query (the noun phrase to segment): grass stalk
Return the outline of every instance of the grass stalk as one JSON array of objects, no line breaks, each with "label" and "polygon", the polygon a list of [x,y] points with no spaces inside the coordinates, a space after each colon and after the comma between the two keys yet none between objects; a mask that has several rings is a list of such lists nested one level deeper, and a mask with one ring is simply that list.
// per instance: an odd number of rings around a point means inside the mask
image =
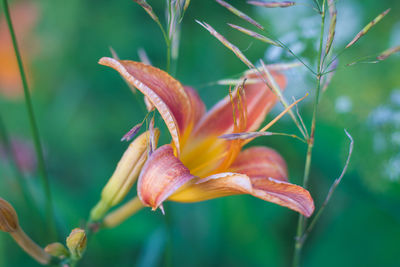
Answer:
[{"label": "grass stalk", "polygon": [[22,59],[19,49],[10,14],[7,0],[2,0],[4,9],[4,13],[10,33],[18,65],[23,86],[26,107],[27,107],[28,116],[29,120],[37,158],[38,162],[38,167],[41,179],[46,202],[46,216],[47,226],[50,232],[55,236],[55,223],[54,219],[52,197],[49,182],[48,176],[46,170],[43,152],[38,129],[35,117],[28,84],[23,66]]},{"label": "grass stalk", "polygon": [[[310,173],[314,143],[316,124],[318,108],[319,98],[321,87],[322,60],[323,41],[324,37],[325,19],[325,5],[326,0],[324,0],[322,4],[321,17],[320,41],[319,45],[317,69],[316,84],[316,89],[314,103],[313,113],[312,117],[310,137],[308,140],[308,144],[304,172],[303,183],[303,187],[307,190]],[[300,263],[302,249],[304,243],[300,241],[305,227],[306,221],[305,217],[300,214],[298,221],[295,241],[294,252],[292,266],[294,267],[298,267]]]}]

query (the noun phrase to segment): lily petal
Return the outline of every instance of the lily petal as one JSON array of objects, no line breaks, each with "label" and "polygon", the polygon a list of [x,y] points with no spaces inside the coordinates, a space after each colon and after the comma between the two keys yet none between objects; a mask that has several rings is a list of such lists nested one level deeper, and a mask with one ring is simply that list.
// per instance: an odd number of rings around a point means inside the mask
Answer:
[{"label": "lily petal", "polygon": [[112,58],[104,57],[100,59],[99,64],[111,67],[118,71],[128,83],[132,85],[142,92],[153,105],[158,109],[170,132],[176,148],[180,152],[180,146],[181,136],[187,127],[193,123],[195,109],[192,108],[191,92],[188,93],[181,84],[167,73],[157,68],[138,62],[126,60],[117,60]]},{"label": "lily petal", "polygon": [[184,88],[190,100],[193,114],[193,122],[196,123],[201,119],[206,112],[206,107],[204,103],[201,99],[196,90],[191,87],[187,86],[184,86]]},{"label": "lily petal", "polygon": [[154,210],[159,207],[162,203],[166,199],[183,185],[194,178],[190,173],[189,169],[185,167],[181,161],[175,156],[172,146],[168,144],[160,147],[153,152],[143,167],[138,182],[138,195],[140,199],[145,206],[150,206]]},{"label": "lily petal", "polygon": [[250,194],[261,199],[287,207],[300,213],[307,217],[311,215],[314,210],[314,203],[308,191],[299,186],[270,178],[251,178],[244,174],[226,172],[210,176],[200,180],[196,183],[192,183],[188,186],[183,187],[183,189],[170,196],[171,200],[179,202],[197,202],[224,196],[242,194]]},{"label": "lily petal", "polygon": [[271,148],[261,147],[252,147],[247,149],[240,152],[238,156],[229,169],[233,172],[245,174],[251,178],[262,178],[271,177],[276,180],[287,181],[287,167],[285,162],[281,155]]},{"label": "lily petal", "polygon": [[[243,107],[247,110],[237,110],[233,112],[232,102],[238,103],[239,94],[236,90],[231,99],[230,94],[218,103],[207,113],[202,118],[193,131],[182,152],[181,160],[195,175],[203,178],[209,175],[225,171],[233,162],[240,151],[242,142],[239,140],[231,141],[218,138],[221,135],[239,131],[242,132],[253,131],[259,128],[269,110],[275,105],[277,98],[274,94],[256,74],[247,74],[245,77],[257,82],[245,84],[244,91],[241,95]],[[273,76],[282,89],[285,85],[285,77],[281,74],[273,72]],[[237,124],[234,123],[233,114],[235,114]]]},{"label": "lily petal", "polygon": [[203,116],[206,112],[206,107],[204,103],[201,99],[196,90],[191,87],[187,86],[183,86],[189,98],[191,106],[191,119],[185,130],[181,139],[181,145],[184,146],[189,137],[192,132],[193,129]]},{"label": "lily petal", "polygon": [[[270,109],[275,105],[277,98],[271,90],[266,85],[263,80],[254,74],[249,74],[244,77],[245,78],[254,80],[258,78],[259,81],[251,84],[245,84],[244,88],[245,96],[245,100],[247,111],[247,125],[245,131],[253,131],[257,130],[265,118]],[[230,97],[229,95],[219,102],[204,116],[196,127],[195,134],[200,135],[219,135],[232,133],[234,129],[233,110]],[[271,71],[274,78],[281,88],[286,87],[286,80],[283,74]],[[233,101],[236,102],[238,97],[235,93]]]},{"label": "lily petal", "polygon": [[252,178],[251,181],[253,185],[253,193],[252,195],[267,201],[272,202],[299,212],[307,217],[311,216],[314,210],[314,203],[312,198],[309,192],[305,189],[300,186],[278,180],[271,178]]}]

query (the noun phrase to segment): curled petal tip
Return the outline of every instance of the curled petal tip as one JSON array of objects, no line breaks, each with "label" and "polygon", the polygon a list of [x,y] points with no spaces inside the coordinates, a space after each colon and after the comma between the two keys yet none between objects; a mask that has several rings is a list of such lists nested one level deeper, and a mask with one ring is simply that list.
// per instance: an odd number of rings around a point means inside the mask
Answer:
[{"label": "curled petal tip", "polygon": [[132,86],[136,88],[145,95],[149,103],[157,109],[162,117],[170,133],[178,154],[180,153],[180,147],[181,139],[187,129],[191,127],[194,122],[196,112],[193,108],[191,99],[189,93],[184,88],[181,83],[164,71],[154,67],[138,62],[126,60],[118,60],[106,57],[99,59],[99,64],[108,66],[118,71],[123,78]]},{"label": "curled petal tip", "polygon": [[111,60],[115,60],[115,61],[117,60],[107,57],[102,57],[98,62],[98,64],[103,65],[107,65],[107,63]]},{"label": "curled petal tip", "polygon": [[140,175],[138,183],[138,195],[140,199],[145,206],[150,206],[154,210],[161,206],[163,202],[172,194],[189,181],[195,177],[190,174],[189,169],[183,165],[183,164],[179,159],[175,157],[173,149],[171,145],[164,145],[157,149],[153,152],[144,166]]}]

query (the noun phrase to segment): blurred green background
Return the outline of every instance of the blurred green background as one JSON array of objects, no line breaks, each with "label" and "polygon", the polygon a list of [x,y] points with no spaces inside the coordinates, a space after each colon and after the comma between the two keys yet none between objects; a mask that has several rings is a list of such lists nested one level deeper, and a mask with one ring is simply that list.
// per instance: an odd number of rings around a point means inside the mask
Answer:
[{"label": "blurred green background", "polygon": [[[19,36],[28,68],[34,106],[41,135],[53,194],[60,241],[64,240],[70,230],[83,224],[91,208],[98,201],[101,190],[128,144],[118,140],[144,116],[140,97],[134,95],[115,71],[96,64],[101,57],[110,56],[109,47],[113,47],[122,59],[138,60],[137,49],[144,48],[154,66],[165,68],[165,46],[159,28],[138,5],[129,0],[107,1],[10,0],[11,12],[15,6],[30,2],[35,8],[36,19],[26,37]],[[310,190],[318,209],[335,177],[339,176],[346,158],[349,143],[344,133],[344,127],[354,136],[355,148],[349,170],[305,246],[302,266],[400,266],[400,58],[397,54],[378,64],[360,64],[349,67],[344,65],[365,56],[374,55],[400,43],[400,2],[393,0],[339,0],[337,37],[335,52],[345,46],[362,27],[385,9],[392,8],[388,16],[339,59],[340,68],[333,78],[331,85],[321,99],[311,177]],[[166,203],[166,216],[146,208],[116,228],[101,231],[90,239],[87,252],[79,266],[290,266],[298,215],[291,210],[247,196],[234,196],[193,204]],[[292,62],[293,58],[281,51],[254,40],[228,27],[227,21],[251,28],[248,23],[239,19],[213,1],[193,0],[182,23],[181,43],[176,75],[181,82],[195,87],[209,108],[227,93],[227,87],[209,84],[239,74],[247,68],[194,20],[206,21],[241,49],[254,62],[262,57],[267,63]],[[308,62],[315,65],[319,23],[318,15],[311,9],[312,1],[301,0],[298,6],[285,9],[260,10],[240,1],[229,1],[260,22]],[[44,207],[40,181],[37,174],[29,126],[19,84],[11,93],[4,88],[0,92],[0,112],[9,133],[17,148],[29,187],[40,206]],[[17,210],[22,227],[42,246],[48,244],[42,213],[33,213],[23,201],[3,148],[0,154],[0,196],[10,201]],[[285,137],[276,136],[259,138],[251,144],[263,144],[277,149],[287,161],[292,182],[301,184],[306,148],[302,142]],[[0,233],[0,266],[38,266],[4,233]],[[314,93],[314,82],[305,68],[300,67],[286,72],[290,83],[285,93],[287,98],[303,96],[307,92]],[[274,126],[273,130],[299,134],[293,123],[287,116]],[[311,122],[312,96],[299,105],[307,126]],[[165,1],[149,1],[164,23]],[[160,143],[168,143],[170,137],[163,131]],[[8,34],[7,28],[1,27],[0,37]],[[267,120],[283,108],[279,104]],[[22,17],[14,16],[15,24]],[[7,63],[0,57],[0,66]],[[2,38],[2,48],[7,40]],[[4,22],[3,10],[0,19]]]}]

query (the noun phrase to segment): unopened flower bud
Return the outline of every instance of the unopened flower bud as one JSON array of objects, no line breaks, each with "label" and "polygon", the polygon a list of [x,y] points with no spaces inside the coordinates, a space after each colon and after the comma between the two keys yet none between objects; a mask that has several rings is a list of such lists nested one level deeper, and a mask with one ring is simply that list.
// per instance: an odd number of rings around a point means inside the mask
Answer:
[{"label": "unopened flower bud", "polygon": [[14,208],[8,202],[1,198],[0,199],[0,230],[7,232],[11,235],[17,244],[28,254],[41,264],[45,265],[50,263],[52,259],[51,256],[47,253],[30,238],[21,228],[18,221],[18,217]]},{"label": "unopened flower bud", "polygon": [[63,244],[62,244],[58,242],[54,242],[56,243],[52,243],[46,246],[44,250],[49,254],[60,259],[63,259],[69,256],[69,252],[68,251]]},{"label": "unopened flower bud", "polygon": [[11,204],[4,200],[4,199],[0,198],[0,230],[6,232],[14,232],[19,228],[18,219],[17,215],[14,209],[11,205]]},{"label": "unopened flower bud", "polygon": [[74,228],[71,232],[66,241],[67,246],[71,254],[71,257],[76,260],[81,258],[86,248],[87,238],[86,234],[84,230],[79,228]]},{"label": "unopened flower bud", "polygon": [[[136,181],[145,162],[146,162],[148,155],[147,151],[150,139],[158,140],[159,134],[159,130],[155,128],[153,134],[148,131],[137,137],[129,146],[120,160],[112,176],[106,185],[103,189],[99,203],[91,210],[91,220],[96,221],[102,218],[110,208],[120,203],[129,192],[133,185]],[[150,136],[152,134],[155,136]]]}]

